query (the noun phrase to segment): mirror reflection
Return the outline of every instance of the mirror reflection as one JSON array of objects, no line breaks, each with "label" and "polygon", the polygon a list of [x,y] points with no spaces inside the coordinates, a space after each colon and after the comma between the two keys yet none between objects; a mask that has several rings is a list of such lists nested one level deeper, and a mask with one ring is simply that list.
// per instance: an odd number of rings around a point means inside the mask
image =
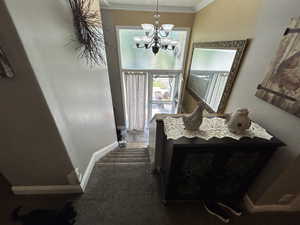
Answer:
[{"label": "mirror reflection", "polygon": [[191,67],[190,71],[189,84],[189,88],[203,100],[213,111],[217,112],[219,107],[220,102],[229,76],[232,65],[234,61],[237,50],[235,49],[221,49],[199,48],[194,48]]},{"label": "mirror reflection", "polygon": [[187,88],[191,95],[198,101],[204,103],[206,109],[210,112],[223,113],[224,111],[236,78],[241,61],[247,45],[248,40],[235,40],[231,41],[203,42],[193,43],[193,52],[189,74]]}]

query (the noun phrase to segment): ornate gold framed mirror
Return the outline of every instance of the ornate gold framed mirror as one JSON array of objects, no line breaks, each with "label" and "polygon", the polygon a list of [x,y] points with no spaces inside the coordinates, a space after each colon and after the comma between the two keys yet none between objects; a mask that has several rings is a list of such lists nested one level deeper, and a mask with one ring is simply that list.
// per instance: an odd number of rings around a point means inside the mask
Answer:
[{"label": "ornate gold framed mirror", "polygon": [[207,111],[217,113],[223,113],[224,111],[237,75],[248,41],[249,40],[235,40],[233,41],[205,42],[194,43],[193,48],[192,59],[189,72],[187,85],[187,89],[192,96],[198,101],[200,101],[204,104]]}]

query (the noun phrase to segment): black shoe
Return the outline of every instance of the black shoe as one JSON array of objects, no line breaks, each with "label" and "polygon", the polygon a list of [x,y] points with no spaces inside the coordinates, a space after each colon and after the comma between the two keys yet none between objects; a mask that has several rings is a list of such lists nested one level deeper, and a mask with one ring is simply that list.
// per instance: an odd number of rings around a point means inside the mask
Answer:
[{"label": "black shoe", "polygon": [[235,215],[237,216],[241,216],[242,214],[242,210],[239,208],[233,203],[229,202],[218,202],[219,205],[225,208]]},{"label": "black shoe", "polygon": [[203,203],[204,207],[207,211],[209,213],[215,216],[221,220],[225,223],[228,223],[230,220],[228,215],[224,209],[217,204],[218,203],[205,201]]}]

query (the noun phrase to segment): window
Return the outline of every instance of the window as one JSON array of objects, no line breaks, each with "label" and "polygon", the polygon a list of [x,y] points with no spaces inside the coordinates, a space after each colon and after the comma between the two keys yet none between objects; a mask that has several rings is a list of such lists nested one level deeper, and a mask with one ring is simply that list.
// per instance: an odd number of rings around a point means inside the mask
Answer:
[{"label": "window", "polygon": [[[127,74],[139,73],[146,74],[147,78],[147,91],[148,89],[147,100],[145,105],[148,122],[156,113],[177,113],[178,109],[181,90],[182,78],[184,67],[184,62],[189,33],[189,29],[175,29],[170,34],[171,38],[180,42],[175,51],[169,50],[160,50],[158,54],[154,55],[150,49],[137,48],[134,41],[134,37],[144,35],[143,29],[136,27],[117,27],[118,51],[120,60],[121,74],[123,82],[123,90],[127,89],[124,82]],[[129,111],[127,107],[125,108],[126,124],[129,124],[128,120],[133,117],[128,115]],[[129,94],[124,93],[124,102],[129,101],[128,98]],[[137,101],[140,99],[129,99],[133,101]]]},{"label": "window", "polygon": [[184,53],[188,31],[186,30],[175,30],[171,32],[170,37],[174,39],[180,41],[176,51],[170,51],[160,50],[156,57],[150,49],[137,48],[133,40],[137,36],[143,36],[144,34],[143,29],[125,28],[119,28],[118,31],[121,65],[122,69],[133,70],[181,70],[183,67]]}]

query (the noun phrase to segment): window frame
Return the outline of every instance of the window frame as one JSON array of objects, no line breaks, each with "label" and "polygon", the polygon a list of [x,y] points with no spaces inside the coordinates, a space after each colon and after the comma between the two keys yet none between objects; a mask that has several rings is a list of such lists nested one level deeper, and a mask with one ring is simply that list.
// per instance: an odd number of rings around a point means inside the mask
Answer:
[{"label": "window frame", "polygon": [[187,57],[188,45],[189,47],[190,33],[191,29],[188,27],[176,27],[172,30],[177,31],[185,31],[187,32],[186,41],[184,49],[184,54],[182,63],[181,68],[180,70],[169,70],[151,69],[142,69],[144,70],[138,69],[123,69],[122,66],[122,60],[120,47],[120,43],[119,30],[126,29],[138,30],[142,30],[143,29],[139,26],[115,26],[117,39],[118,58],[119,62],[120,72],[133,71],[139,71],[154,72],[161,71],[159,72],[170,71],[183,72],[184,70],[185,64]]}]

